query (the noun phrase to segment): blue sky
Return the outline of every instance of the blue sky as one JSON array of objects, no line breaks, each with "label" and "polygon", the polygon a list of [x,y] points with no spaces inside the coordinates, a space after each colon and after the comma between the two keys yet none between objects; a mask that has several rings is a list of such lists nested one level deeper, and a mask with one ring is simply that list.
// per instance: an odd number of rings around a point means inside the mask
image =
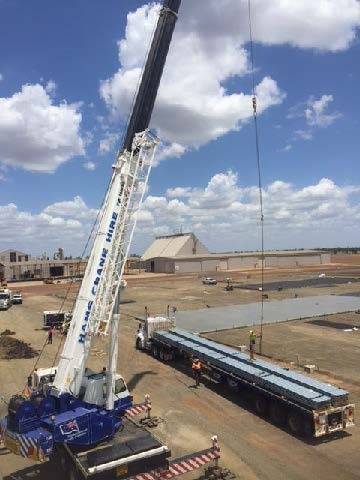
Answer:
[{"label": "blue sky", "polygon": [[[107,185],[115,153],[120,147],[130,103],[158,11],[158,6],[140,1],[49,1],[0,0],[0,211],[0,248],[18,248],[37,255],[45,250],[50,255],[61,245],[67,254],[79,255]],[[305,248],[358,245],[360,212],[359,115],[360,46],[359,42],[360,6],[356,0],[329,0],[288,2],[253,0],[253,23],[265,216],[265,243],[268,248]],[[251,77],[249,72],[247,11],[245,0],[183,1],[152,122],[163,143],[150,179],[150,189],[138,222],[138,231],[132,251],[142,252],[156,235],[167,234],[183,229],[193,231],[214,251],[259,249],[257,179],[253,125],[251,119]]]}]

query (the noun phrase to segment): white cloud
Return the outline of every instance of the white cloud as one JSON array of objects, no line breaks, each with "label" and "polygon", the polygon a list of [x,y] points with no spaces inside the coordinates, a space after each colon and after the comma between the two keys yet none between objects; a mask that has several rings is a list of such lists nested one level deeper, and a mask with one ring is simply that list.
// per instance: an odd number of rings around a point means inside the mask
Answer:
[{"label": "white cloud", "polygon": [[[164,157],[180,155],[188,148],[196,148],[231,131],[239,128],[252,114],[250,92],[242,93],[240,88],[234,92],[227,91],[227,81],[236,77],[241,78],[249,73],[248,51],[244,48],[248,40],[247,1],[243,0],[183,0],[178,21],[160,87],[152,119],[152,127],[156,129],[161,139],[170,146],[167,151],[159,152]],[[304,0],[297,2],[286,0],[257,0],[253,5],[253,40],[268,45],[289,44],[296,47],[332,51],[347,49],[354,39],[360,23],[360,4],[355,0]],[[159,4],[148,4],[128,14],[125,36],[118,44],[120,68],[113,76],[100,83],[100,93],[112,114],[127,117],[145,58],[146,52],[159,10]],[[281,102],[284,96],[275,80],[265,76],[257,87],[259,113]],[[176,144],[181,147],[174,151],[172,144]]]},{"label": "white cloud", "polygon": [[75,219],[65,219],[59,216],[54,216],[43,212],[36,214],[20,210],[15,204],[11,203],[7,205],[0,206],[0,220],[1,242],[1,248],[16,248],[36,255],[45,250],[49,252],[54,251],[60,246],[65,247],[65,253],[80,253],[79,246],[85,244],[85,231],[84,227],[80,221]]},{"label": "white cloud", "polygon": [[[210,2],[201,14],[196,6],[189,17],[190,2],[184,2],[159,90],[151,124],[167,146],[158,154],[160,159],[172,156],[179,156],[188,148],[196,148],[231,131],[239,128],[242,122],[248,120],[252,116],[251,95],[242,93],[228,93],[224,85],[227,80],[234,76],[242,76],[248,73],[248,55],[243,46],[243,38],[235,32],[228,34],[226,24],[218,24],[209,37],[202,26],[196,24],[204,13],[209,16],[208,21],[213,21],[220,11],[215,2]],[[134,95],[134,88],[137,84],[152,31],[158,15],[159,5],[146,5],[129,14],[125,38],[119,42],[119,59],[122,67],[113,76],[101,83],[100,94],[113,114],[126,118]],[[257,87],[259,113],[274,105],[281,103],[284,96],[274,80],[269,77],[264,77]]]},{"label": "white cloud", "polygon": [[44,214],[65,216],[66,217],[72,217],[80,219],[89,218],[95,218],[97,215],[97,210],[95,209],[88,208],[86,204],[80,196],[76,196],[72,199],[74,200],[58,202],[50,205],[45,208],[43,212]]},{"label": "white cloud", "polygon": [[115,147],[116,143],[119,139],[119,135],[115,133],[107,132],[106,131],[105,137],[100,140],[99,144],[98,153],[102,155],[103,155],[112,151]]},{"label": "white cloud", "polygon": [[[259,212],[259,194],[257,186],[240,186],[237,172],[220,172],[211,178],[205,188],[195,187],[176,187],[168,191],[166,196],[149,196],[145,199],[142,210],[137,214],[138,226],[131,252],[142,252],[151,242],[154,236],[174,233],[181,228],[185,231],[194,231],[212,251],[256,250],[260,247]],[[314,184],[299,188],[290,183],[278,180],[264,187],[263,192],[265,223],[265,245],[267,249],[322,247],[357,245],[360,234],[360,185],[340,186],[330,179],[324,178]],[[34,213],[22,210],[12,203],[0,207],[1,248],[15,248],[37,254],[45,250],[50,252],[62,245],[68,254],[76,255],[81,253],[98,210],[89,208],[79,195],[69,201],[61,201],[47,206],[42,212]]]},{"label": "white cloud", "polygon": [[308,107],[305,111],[305,115],[306,121],[309,126],[316,127],[327,127],[332,124],[336,120],[342,116],[339,112],[327,113],[327,110],[330,103],[333,102],[333,95],[322,95],[320,99],[316,100],[311,97],[308,101]]},{"label": "white cloud", "polygon": [[169,144],[164,145],[166,144],[161,143],[157,150],[157,152],[154,159],[154,165],[167,158],[177,158],[184,154],[186,150],[187,149],[183,146],[175,142]]},{"label": "white cloud", "polygon": [[96,169],[96,164],[93,162],[92,161],[88,161],[83,164],[83,166],[86,170],[93,171]]},{"label": "white cloud", "polygon": [[171,188],[167,189],[166,193],[166,197],[167,196],[171,198],[177,197],[179,198],[183,197],[187,197],[191,196],[191,188],[189,187],[178,187],[174,188]]},{"label": "white cloud", "polygon": [[293,149],[291,148],[293,148],[291,144],[288,144],[286,145],[282,148],[278,149],[278,152],[283,153],[285,153],[291,150]]},{"label": "white cloud", "polygon": [[79,104],[68,104],[64,101],[58,105],[54,105],[51,96],[56,87],[55,82],[49,82],[45,88],[39,84],[22,86],[21,91],[8,98],[0,98],[0,162],[8,166],[24,168],[25,170],[52,173],[63,163],[78,155],[84,155],[84,142],[80,134],[82,115],[78,110]]},{"label": "white cloud", "polygon": [[[258,186],[240,187],[237,174],[233,172],[215,174],[204,188],[178,187],[167,190],[167,197],[147,197],[142,210],[146,223],[139,218],[139,231],[136,237],[137,251],[143,250],[151,242],[149,238],[161,231],[165,234],[178,231],[181,225],[184,230],[196,232],[213,251],[240,250],[246,249],[251,250],[258,249],[260,245],[259,216],[259,195]],[[278,180],[264,187],[263,192],[265,223],[265,234],[266,248],[301,248],[357,244],[360,232],[360,206],[359,202],[360,186],[338,186],[332,179],[323,178],[318,183],[300,188],[286,182]]]},{"label": "white cloud", "polygon": [[313,133],[309,130],[297,129],[299,130],[295,130],[294,135],[296,139],[311,140],[313,139]]},{"label": "white cloud", "polygon": [[4,80],[3,79],[3,76],[0,72],[0,81]]}]

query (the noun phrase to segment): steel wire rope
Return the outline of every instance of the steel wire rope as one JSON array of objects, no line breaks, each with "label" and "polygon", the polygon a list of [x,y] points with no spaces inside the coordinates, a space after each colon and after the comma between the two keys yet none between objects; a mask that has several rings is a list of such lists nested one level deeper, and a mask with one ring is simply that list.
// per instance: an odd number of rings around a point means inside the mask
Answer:
[{"label": "steel wire rope", "polygon": [[262,354],[263,332],[264,308],[264,262],[265,258],[264,251],[264,222],[263,199],[262,176],[261,170],[260,147],[259,133],[257,117],[257,105],[255,81],[255,70],[254,51],[253,40],[252,23],[251,0],[248,0],[248,14],[249,32],[250,54],[251,67],[252,85],[252,95],[253,117],[254,121],[255,143],[256,159],[258,179],[259,204],[260,210],[261,243],[261,304],[260,327],[260,335],[259,350]]}]

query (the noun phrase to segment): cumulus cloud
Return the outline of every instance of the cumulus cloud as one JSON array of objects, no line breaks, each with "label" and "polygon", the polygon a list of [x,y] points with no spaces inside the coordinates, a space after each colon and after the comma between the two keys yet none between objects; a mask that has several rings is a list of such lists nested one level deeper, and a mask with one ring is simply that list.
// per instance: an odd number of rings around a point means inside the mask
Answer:
[{"label": "cumulus cloud", "polygon": [[[260,228],[259,194],[257,186],[241,186],[237,172],[218,172],[211,178],[205,188],[182,186],[169,189],[164,196],[148,195],[142,208],[137,214],[137,230],[131,251],[140,253],[148,247],[154,236],[171,234],[180,230],[193,231],[203,240],[212,251],[256,250],[260,248]],[[299,188],[288,182],[277,180],[265,186],[263,192],[265,227],[265,245],[267,249],[308,248],[357,245],[360,234],[360,185],[341,186],[328,178],[322,178],[316,183]],[[1,248],[15,248],[35,254],[62,246],[68,254],[76,255],[81,253],[98,211],[88,207],[80,195],[72,199],[51,204],[39,213],[32,213],[20,209],[12,203],[0,207]]]},{"label": "cumulus cloud", "polygon": [[0,98],[0,162],[5,165],[22,168],[31,171],[51,173],[55,171],[61,164],[78,155],[84,155],[84,142],[81,136],[80,131],[82,116],[79,110],[79,104],[69,104],[65,102],[55,105],[51,95],[56,90],[56,84],[51,81],[45,87],[39,84],[31,85],[24,85],[20,91],[9,97]]},{"label": "cumulus cloud", "polygon": [[[235,77],[241,78],[249,73],[249,58],[245,46],[248,41],[247,1],[243,0],[183,0],[178,22],[165,68],[152,119],[152,127],[156,129],[160,138],[169,146],[164,151],[162,158],[180,155],[189,148],[196,148],[233,130],[239,129],[251,116],[251,92],[227,91],[227,81]],[[289,44],[296,47],[330,51],[344,50],[351,45],[360,24],[360,4],[355,0],[304,0],[300,2],[257,0],[253,5],[253,41],[269,45]],[[152,3],[141,7],[128,14],[125,36],[118,44],[120,68],[114,75],[101,83],[100,93],[112,114],[126,117],[128,113],[160,7]],[[274,79],[265,75],[257,87],[259,113],[282,102],[284,95]]]},{"label": "cumulus cloud", "polygon": [[309,126],[318,127],[327,127],[333,123],[342,116],[339,112],[335,112],[329,113],[327,110],[330,103],[333,102],[333,95],[323,95],[320,99],[316,100],[312,98],[308,102],[308,107],[305,111],[305,115],[306,121]]},{"label": "cumulus cloud", "polygon": [[[181,8],[181,13],[159,90],[151,124],[166,145],[159,153],[160,159],[182,155],[187,148],[196,148],[233,130],[240,128],[242,122],[247,120],[252,116],[251,93],[229,93],[224,85],[230,77],[247,75],[249,69],[247,52],[243,46],[244,40],[237,32],[227,32],[226,22],[219,24],[210,32],[205,31],[200,18],[205,15],[211,24],[219,13],[219,6],[214,2],[207,2],[206,7],[201,13],[197,6],[185,1]],[[127,116],[145,57],[146,51],[159,11],[159,5],[150,4],[128,14],[125,38],[118,42],[121,68],[111,77],[100,84],[100,93],[112,113],[123,117]],[[258,105],[259,114],[273,105],[281,103],[284,97],[276,82],[266,75],[257,85]]]},{"label": "cumulus cloud", "polygon": [[0,206],[1,248],[16,248],[36,255],[45,250],[54,250],[60,246],[64,247],[69,253],[79,252],[79,245],[84,244],[85,240],[84,226],[79,220],[71,218],[67,219],[60,216],[50,214],[43,212],[36,214],[26,211],[20,210],[15,204],[11,203],[7,205]]},{"label": "cumulus cloud", "polygon": [[106,154],[112,151],[115,147],[116,143],[119,139],[119,135],[115,133],[107,132],[106,132],[105,136],[100,140],[99,145],[98,152],[101,156],[102,155]]},{"label": "cumulus cloud", "polygon": [[83,164],[83,166],[86,170],[93,171],[96,169],[96,164],[93,162],[92,161],[88,161]]},{"label": "cumulus cloud", "polygon": [[[177,187],[167,190],[166,196],[149,196],[145,201],[142,209],[146,223],[139,218],[138,224],[140,231],[137,237],[137,244],[146,247],[150,242],[144,243],[145,235],[153,236],[160,230],[166,234],[178,231],[180,227],[187,231],[193,231],[206,241],[211,249],[217,251],[246,249],[250,250],[259,249],[259,194],[257,186],[240,187],[237,173],[231,171],[214,175],[205,188]],[[296,248],[346,245],[357,244],[359,233],[360,207],[359,200],[360,186],[338,186],[332,179],[322,178],[318,183],[301,188],[296,187],[290,183],[278,180],[264,187],[263,194],[265,221],[265,235],[267,248]]]},{"label": "cumulus cloud", "polygon": [[98,210],[89,208],[84,201],[80,196],[74,196],[73,200],[67,201],[57,202],[50,205],[45,208],[43,212],[44,214],[64,216],[67,217],[73,217],[78,219],[87,218],[96,218]]}]

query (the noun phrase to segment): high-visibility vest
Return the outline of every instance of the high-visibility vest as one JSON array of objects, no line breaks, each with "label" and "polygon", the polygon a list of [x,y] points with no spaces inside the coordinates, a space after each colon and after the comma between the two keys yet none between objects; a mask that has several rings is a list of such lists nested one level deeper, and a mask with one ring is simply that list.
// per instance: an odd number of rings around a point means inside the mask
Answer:
[{"label": "high-visibility vest", "polygon": [[256,334],[253,333],[249,335],[249,340],[250,344],[254,344],[256,340]]},{"label": "high-visibility vest", "polygon": [[201,363],[199,362],[194,362],[192,365],[192,369],[195,370],[200,370],[201,368]]}]

